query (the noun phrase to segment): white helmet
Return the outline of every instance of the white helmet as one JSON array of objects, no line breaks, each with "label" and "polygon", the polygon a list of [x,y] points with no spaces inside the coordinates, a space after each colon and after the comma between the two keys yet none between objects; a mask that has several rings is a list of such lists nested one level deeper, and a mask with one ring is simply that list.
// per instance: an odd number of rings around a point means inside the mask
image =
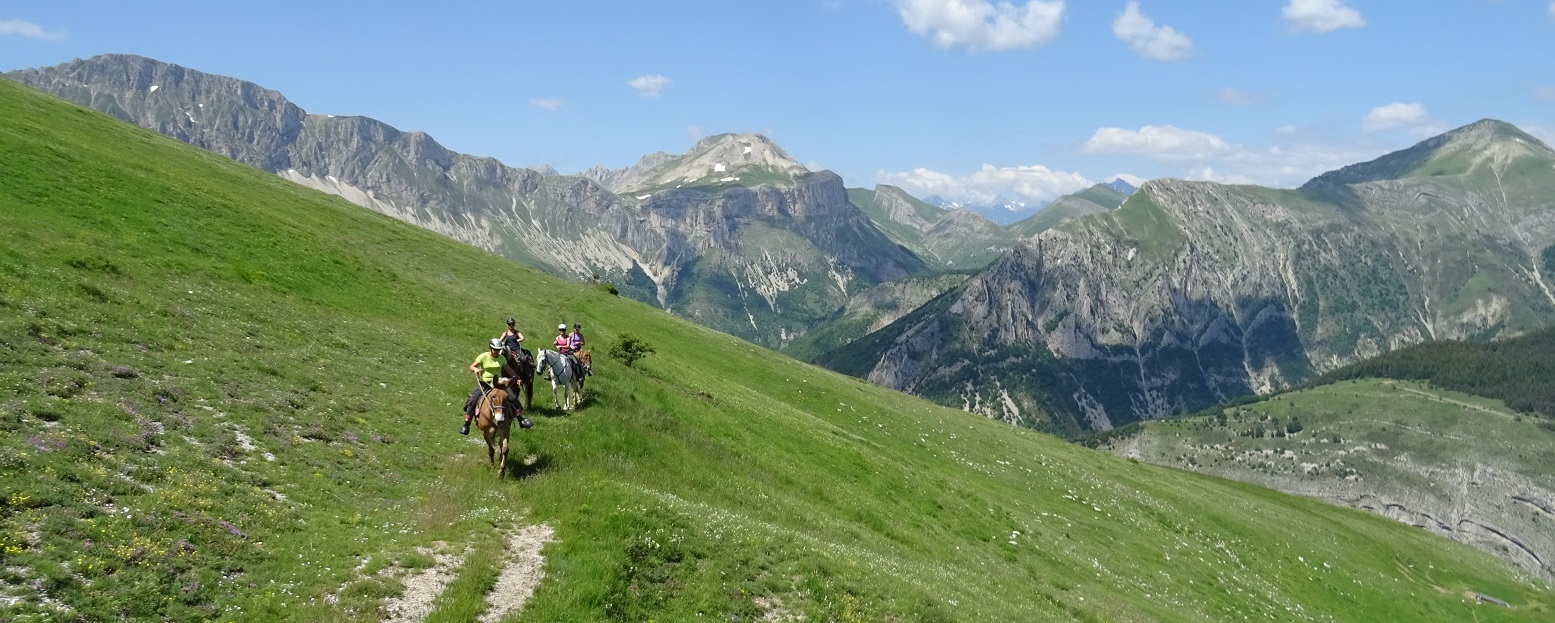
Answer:
[{"label": "white helmet", "polygon": [[558,325],[558,330],[563,330],[564,332],[567,328],[567,325],[564,323]]},{"label": "white helmet", "polygon": [[503,350],[503,341],[499,338],[493,338],[490,342],[490,348],[494,350]]}]

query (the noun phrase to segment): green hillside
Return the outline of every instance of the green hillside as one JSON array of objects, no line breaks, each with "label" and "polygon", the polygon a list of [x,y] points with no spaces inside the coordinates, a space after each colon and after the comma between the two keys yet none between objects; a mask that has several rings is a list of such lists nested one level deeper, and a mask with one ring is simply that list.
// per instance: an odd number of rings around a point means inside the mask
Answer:
[{"label": "green hillside", "polygon": [[[834,375],[587,286],[566,283],[230,161],[0,80],[0,232],[0,563],[0,620],[379,621],[423,571],[448,568],[453,574],[426,621],[470,621],[483,611],[507,559],[503,547],[516,530],[542,523],[553,529],[541,584],[516,621],[1223,621],[1544,621],[1551,617],[1555,594],[1517,579],[1489,556],[1386,520],[1256,488],[1126,461]],[[569,415],[535,408],[536,428],[517,435],[518,455],[533,455],[515,481],[495,482],[478,442],[454,433],[470,360],[509,314],[539,343],[559,320],[583,322],[596,349],[634,333],[658,350],[631,369],[602,355],[583,410]],[[1471,591],[1507,600],[1513,609],[1477,604]]]},{"label": "green hillside", "polygon": [[[1555,445],[1555,420],[1516,413],[1500,401],[1407,381],[1370,378],[1325,384],[1192,417],[1131,425],[1089,442],[1123,456],[1158,464],[1169,465],[1365,509],[1474,545],[1548,581],[1555,578],[1555,465],[1548,460]],[[1524,365],[1486,359],[1476,362],[1495,373]],[[1417,347],[1378,358],[1387,359],[1413,351],[1411,362],[1434,350]],[[1363,365],[1354,369],[1388,369]]]}]

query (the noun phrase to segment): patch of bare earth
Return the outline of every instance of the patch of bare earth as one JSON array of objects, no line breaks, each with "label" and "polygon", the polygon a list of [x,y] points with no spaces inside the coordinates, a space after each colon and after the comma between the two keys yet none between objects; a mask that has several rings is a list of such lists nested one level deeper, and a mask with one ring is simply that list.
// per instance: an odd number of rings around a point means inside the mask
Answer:
[{"label": "patch of bare earth", "polygon": [[545,523],[522,528],[513,533],[508,542],[507,561],[493,588],[486,596],[487,610],[478,620],[482,623],[495,623],[510,614],[520,611],[544,576],[544,558],[540,552],[546,543],[554,542],[554,530]]},{"label": "patch of bare earth", "polygon": [[417,548],[420,553],[434,555],[434,565],[416,574],[407,576],[402,579],[405,589],[400,596],[387,601],[383,610],[387,616],[384,620],[389,623],[415,623],[424,620],[433,608],[433,601],[439,596],[454,577],[455,571],[463,562],[463,554],[444,553],[424,548]]},{"label": "patch of bare earth", "polygon": [[804,622],[806,619],[803,613],[795,613],[785,606],[781,598],[774,596],[759,596],[754,601],[755,605],[763,610],[762,622],[775,623]]}]

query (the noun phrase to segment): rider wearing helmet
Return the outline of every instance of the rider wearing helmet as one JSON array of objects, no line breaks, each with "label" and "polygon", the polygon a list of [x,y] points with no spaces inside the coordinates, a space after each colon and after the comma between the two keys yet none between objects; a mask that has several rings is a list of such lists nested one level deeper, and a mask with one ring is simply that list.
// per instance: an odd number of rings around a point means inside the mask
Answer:
[{"label": "rider wearing helmet", "polygon": [[[478,355],[468,369],[476,376],[476,385],[467,399],[465,406],[465,417],[459,434],[468,435],[471,421],[475,414],[476,406],[481,397],[491,390],[499,377],[516,378],[518,374],[508,366],[503,356],[504,345],[501,338],[493,338],[489,343],[489,350]],[[511,388],[507,391],[512,398],[513,394]]]},{"label": "rider wearing helmet", "polygon": [[[506,329],[499,337],[503,342],[505,355],[508,363],[515,371],[524,369],[520,363],[531,359],[530,353],[521,345],[525,339],[522,332],[515,328],[516,318],[510,317],[506,321]],[[513,378],[522,378],[517,376]]]},{"label": "rider wearing helmet", "polygon": [[558,334],[553,343],[558,353],[562,355],[575,377],[582,373],[582,366],[575,357],[575,352],[572,339],[567,333],[567,326],[564,322],[558,325]]},{"label": "rider wearing helmet", "polygon": [[567,333],[567,325],[564,323],[558,325],[558,334],[553,343],[556,351],[564,355],[570,355],[572,351],[571,342]]},{"label": "rider wearing helmet", "polygon": [[[568,337],[570,349],[576,359],[581,354],[584,348],[585,342],[580,323],[573,323],[573,330]],[[580,358],[577,367],[584,373],[591,376],[592,372],[588,366],[584,365]]]},{"label": "rider wearing helmet", "polygon": [[516,319],[512,317],[506,318],[506,330],[501,334],[500,338],[503,342],[505,347],[510,353],[515,354],[522,349],[522,343],[525,339],[523,333],[515,329]]}]

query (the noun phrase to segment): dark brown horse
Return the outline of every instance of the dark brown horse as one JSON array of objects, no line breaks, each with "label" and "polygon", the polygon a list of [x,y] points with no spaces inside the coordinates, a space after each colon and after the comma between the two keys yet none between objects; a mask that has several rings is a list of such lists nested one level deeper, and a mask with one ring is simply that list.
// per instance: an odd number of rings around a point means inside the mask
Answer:
[{"label": "dark brown horse", "polygon": [[524,409],[532,407],[533,379],[536,375],[537,365],[533,356],[525,349],[521,349],[516,354],[511,351],[504,351],[504,356],[508,365],[517,374],[513,381],[519,383]]},{"label": "dark brown horse", "polygon": [[587,377],[592,375],[591,350],[582,350],[575,355],[575,357],[583,368],[578,379],[579,401],[581,401],[585,382]]},{"label": "dark brown horse", "polygon": [[515,404],[510,404],[508,390],[511,381],[507,378],[500,378],[494,382],[494,387],[481,398],[476,407],[476,422],[484,437],[488,450],[489,463],[497,469],[499,478],[506,476],[508,463],[510,429],[513,422],[522,418],[521,409]]}]

